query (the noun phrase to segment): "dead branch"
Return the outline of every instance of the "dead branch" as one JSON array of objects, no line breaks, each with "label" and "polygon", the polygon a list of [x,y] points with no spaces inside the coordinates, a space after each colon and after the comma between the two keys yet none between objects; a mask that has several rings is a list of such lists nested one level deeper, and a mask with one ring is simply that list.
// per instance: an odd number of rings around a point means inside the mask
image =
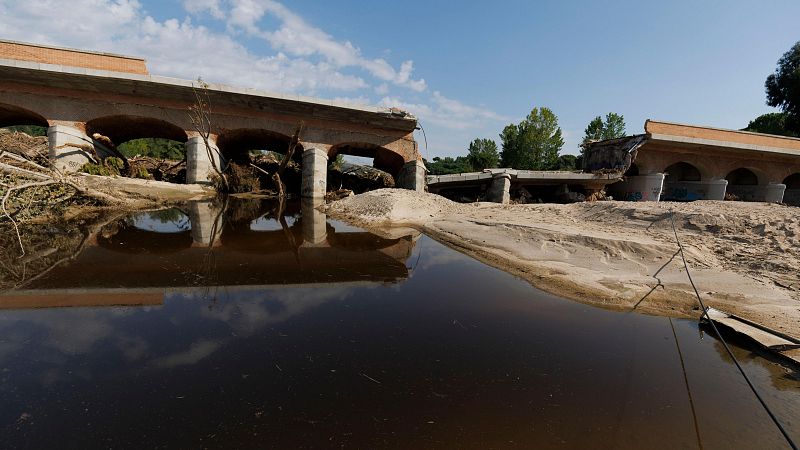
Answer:
[{"label": "dead branch", "polygon": [[263,169],[252,163],[249,164],[249,165],[254,168],[263,173],[266,175],[270,176],[269,172],[268,172]]},{"label": "dead branch", "polygon": [[[192,88],[195,100],[194,104],[189,107],[189,117],[194,129],[201,138],[205,147],[207,155],[216,174],[220,179],[226,192],[230,190],[229,182],[223,170],[217,167],[215,163],[215,152],[210,144],[211,127],[210,108],[210,96],[208,90],[208,84],[203,81],[201,77],[197,81],[200,89],[196,88],[193,83]],[[220,162],[222,166],[222,156],[218,150],[217,152]]]},{"label": "dead branch", "polygon": [[38,164],[19,155],[6,151],[0,151],[0,158],[5,157],[15,160],[22,163],[27,164],[39,170],[45,171],[50,170]]},{"label": "dead branch", "polygon": [[0,163],[0,172],[23,176],[36,179],[43,180],[48,180],[53,178],[43,173],[37,172],[10,165],[4,163]]},{"label": "dead branch", "polygon": [[282,202],[286,195],[285,187],[282,181],[281,176],[283,173],[289,162],[292,158],[295,150],[299,142],[302,131],[304,127],[304,123],[300,122],[295,131],[290,141],[287,151],[282,159],[276,172],[272,175],[272,179],[277,189],[279,198]]}]

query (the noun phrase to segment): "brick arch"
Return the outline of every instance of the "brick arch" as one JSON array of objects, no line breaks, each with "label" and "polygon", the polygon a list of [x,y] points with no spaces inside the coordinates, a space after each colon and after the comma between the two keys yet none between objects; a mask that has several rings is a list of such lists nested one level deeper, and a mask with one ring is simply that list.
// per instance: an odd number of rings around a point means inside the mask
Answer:
[{"label": "brick arch", "polygon": [[[287,152],[291,137],[271,130],[255,128],[240,128],[238,129],[225,130],[218,135],[216,144],[225,159],[233,161],[240,161],[246,157],[249,150],[268,150],[283,154]],[[302,144],[298,144],[294,152],[295,159],[300,160],[302,156],[303,148]]]},{"label": "brick arch", "polygon": [[373,166],[390,174],[396,178],[399,174],[406,160],[404,156],[392,150],[374,144],[359,142],[351,142],[347,143],[341,143],[333,146],[329,149],[328,154],[329,160],[335,159],[337,155],[341,154],[371,158],[373,159]]},{"label": "brick arch", "polygon": [[0,103],[0,127],[19,125],[33,125],[37,126],[48,127],[49,125],[48,121],[41,115],[31,110],[13,105],[10,104]]},{"label": "brick arch", "polygon": [[761,176],[754,170],[745,167],[741,167],[729,171],[725,178],[728,182],[730,186],[738,185],[745,186],[757,186],[763,184],[765,184],[763,175]]},{"label": "brick arch", "polygon": [[670,182],[691,181],[700,181],[705,178],[702,169],[693,164],[683,161],[678,161],[664,168],[663,172],[667,174],[667,178]]},{"label": "brick arch", "polygon": [[789,175],[782,180],[782,183],[786,185],[786,189],[800,189],[800,171]]},{"label": "brick arch", "polygon": [[95,132],[107,137],[116,145],[135,139],[144,138],[158,138],[167,139],[179,142],[187,142],[188,136],[184,129],[164,120],[140,116],[122,115],[115,115],[95,118],[85,123],[86,134],[91,138]]}]

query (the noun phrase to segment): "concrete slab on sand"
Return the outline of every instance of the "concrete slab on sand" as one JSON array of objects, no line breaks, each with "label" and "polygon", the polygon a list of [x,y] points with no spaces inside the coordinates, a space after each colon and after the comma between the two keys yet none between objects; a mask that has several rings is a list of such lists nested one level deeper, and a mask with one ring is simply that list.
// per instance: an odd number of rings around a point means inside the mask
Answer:
[{"label": "concrete slab on sand", "polygon": [[800,365],[800,340],[795,339],[738,317],[713,308],[709,308],[707,314],[707,318],[718,325],[738,333],[746,336],[766,349],[774,352],[785,358],[789,359]]}]

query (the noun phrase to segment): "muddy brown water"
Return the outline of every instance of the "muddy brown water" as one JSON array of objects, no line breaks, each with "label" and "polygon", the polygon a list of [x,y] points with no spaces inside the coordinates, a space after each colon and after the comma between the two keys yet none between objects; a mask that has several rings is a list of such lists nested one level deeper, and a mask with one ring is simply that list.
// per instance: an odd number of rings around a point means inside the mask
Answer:
[{"label": "muddy brown water", "polygon": [[[278,221],[274,204],[251,202],[223,205],[197,204],[167,211],[137,214],[96,225],[68,245],[77,245],[78,255],[43,272],[46,264],[23,274],[19,266],[1,273],[18,288],[0,293],[0,442],[2,448],[147,448],[151,447],[246,448],[787,448],[785,442],[747,387],[716,338],[700,329],[696,321],[608,311],[554,297],[418,234],[379,236],[333,221],[292,203]],[[732,348],[759,390],[795,439],[800,441],[800,375],[735,339]]]}]

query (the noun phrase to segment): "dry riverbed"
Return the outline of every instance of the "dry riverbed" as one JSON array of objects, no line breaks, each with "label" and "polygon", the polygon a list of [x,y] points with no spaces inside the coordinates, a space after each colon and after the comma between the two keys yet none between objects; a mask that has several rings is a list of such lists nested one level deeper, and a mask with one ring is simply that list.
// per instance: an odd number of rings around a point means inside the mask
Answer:
[{"label": "dry riverbed", "polygon": [[701,201],[691,203],[601,202],[568,204],[502,205],[489,203],[457,204],[437,195],[394,189],[381,189],[338,201],[325,206],[329,215],[369,228],[411,226],[482,261],[526,279],[540,289],[575,300],[614,309],[678,316],[699,316],[698,306],[679,255],[672,222],[685,249],[692,275],[705,304],[743,317],[800,339],[800,208],[760,203]]}]

